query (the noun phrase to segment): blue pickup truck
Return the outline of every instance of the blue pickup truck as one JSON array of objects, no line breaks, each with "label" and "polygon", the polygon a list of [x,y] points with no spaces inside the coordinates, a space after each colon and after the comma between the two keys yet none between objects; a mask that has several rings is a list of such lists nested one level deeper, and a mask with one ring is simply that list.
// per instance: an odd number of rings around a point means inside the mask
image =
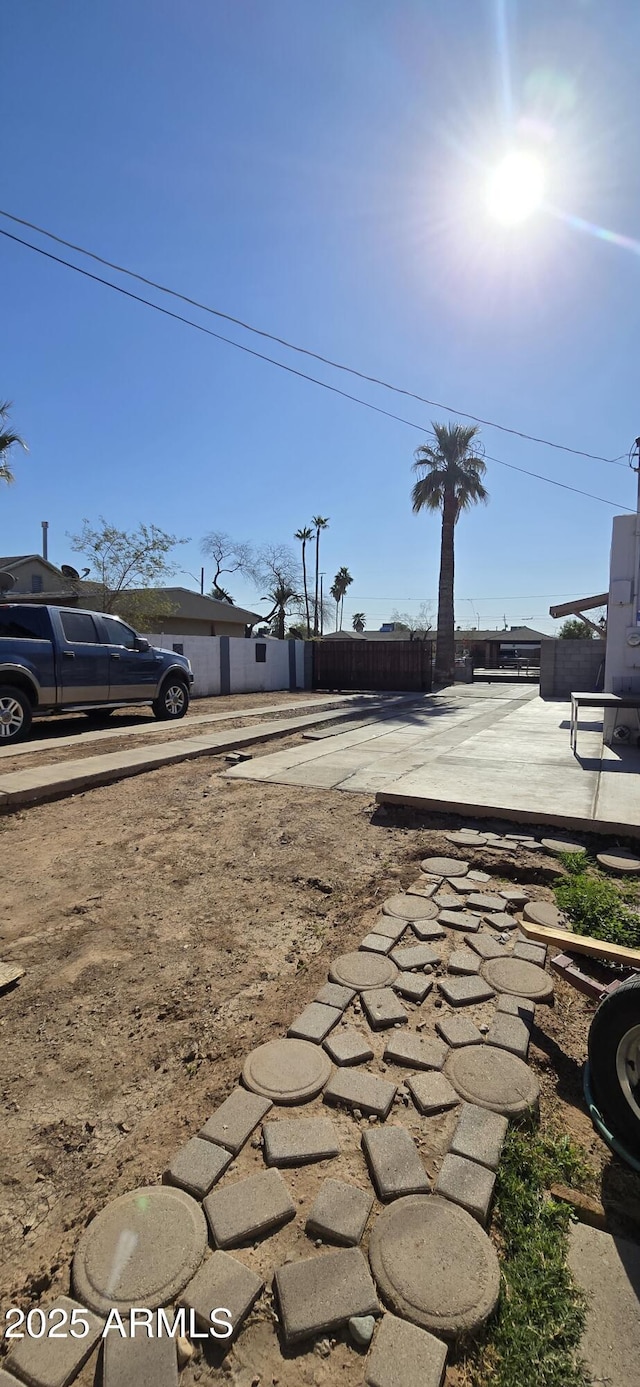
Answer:
[{"label": "blue pickup truck", "polygon": [[0,748],[28,737],[34,717],[81,711],[91,716],[106,716],[111,709],[136,704],[150,704],[157,719],[176,720],[184,716],[188,708],[193,677],[189,660],[182,655],[154,647],[117,616],[99,612],[43,605],[0,602]]}]

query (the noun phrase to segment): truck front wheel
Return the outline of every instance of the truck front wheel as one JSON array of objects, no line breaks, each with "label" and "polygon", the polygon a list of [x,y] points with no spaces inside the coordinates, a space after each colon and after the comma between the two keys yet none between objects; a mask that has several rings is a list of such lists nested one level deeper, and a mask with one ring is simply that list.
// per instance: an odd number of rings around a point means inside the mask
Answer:
[{"label": "truck front wheel", "polygon": [[0,747],[26,739],[30,732],[32,721],[32,707],[26,694],[19,688],[8,686],[0,686]]},{"label": "truck front wheel", "polygon": [[166,680],[161,689],[159,696],[152,704],[152,709],[156,718],[160,720],[178,720],[186,714],[189,706],[189,692],[185,683],[178,677],[170,678]]}]

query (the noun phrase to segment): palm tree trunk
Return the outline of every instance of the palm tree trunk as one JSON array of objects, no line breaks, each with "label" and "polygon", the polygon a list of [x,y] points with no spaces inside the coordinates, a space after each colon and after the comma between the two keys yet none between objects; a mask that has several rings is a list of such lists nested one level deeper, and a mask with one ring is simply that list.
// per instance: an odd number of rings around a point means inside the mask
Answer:
[{"label": "palm tree trunk", "polygon": [[278,637],[281,641],[285,639],[285,608],[281,606],[278,612]]},{"label": "palm tree trunk", "polygon": [[310,632],[310,616],[307,577],[306,560],[305,550],[306,548],[306,541],[302,540],[302,547],[303,584],[306,616],[306,635],[309,636]]},{"label": "palm tree trunk", "polygon": [[316,533],[316,547],[315,570],[315,586],[314,609],[314,619],[313,632],[314,636],[318,637],[318,597],[319,575],[319,554],[320,530],[317,526]]},{"label": "palm tree trunk", "polygon": [[452,491],[446,490],[444,497],[442,519],[441,548],[438,599],[438,610],[434,678],[436,683],[445,684],[453,682],[455,675],[454,593],[454,540],[456,501]]}]

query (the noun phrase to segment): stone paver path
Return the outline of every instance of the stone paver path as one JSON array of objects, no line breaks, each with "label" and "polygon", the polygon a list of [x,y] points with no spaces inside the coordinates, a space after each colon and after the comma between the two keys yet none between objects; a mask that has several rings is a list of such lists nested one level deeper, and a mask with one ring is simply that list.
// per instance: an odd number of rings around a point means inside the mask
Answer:
[{"label": "stone paver path", "polygon": [[[441,1387],[448,1342],[478,1331],[496,1306],[499,1283],[498,1257],[487,1234],[496,1172],[509,1122],[538,1109],[538,1082],[525,1062],[536,1003],[552,998],[549,973],[522,954],[518,912],[540,911],[531,891],[508,887],[456,857],[426,859],[421,879],[430,895],[400,893],[384,902],[351,951],[329,961],[328,979],[283,1036],[259,1046],[244,1059],[242,1082],[170,1159],[161,1185],[134,1191],[105,1206],[82,1235],[73,1262],[73,1293],[97,1315],[115,1306],[178,1304],[193,1312],[197,1325],[206,1327],[211,1305],[231,1307],[235,1338],[252,1325],[252,1310],[271,1272],[246,1264],[247,1253],[268,1241],[282,1342],[291,1346],[347,1327],[353,1343],[368,1351],[362,1378],[371,1387]],[[35,1346],[22,1345],[6,1359],[7,1371],[37,1387],[49,1387]],[[294,1256],[279,1254],[281,1231],[295,1218],[297,1231]],[[106,1387],[119,1387],[126,1355],[115,1350]],[[297,1177],[316,1171],[313,1198],[298,1200]],[[452,851],[471,852],[473,833],[449,834]],[[164,1387],[175,1367],[168,1361],[153,1375],[153,1387]],[[64,1383],[71,1382],[85,1360],[76,1346]],[[134,1370],[142,1387],[152,1360],[142,1352]],[[300,1255],[306,1234],[310,1256]],[[482,834],[501,848],[502,838]]]}]

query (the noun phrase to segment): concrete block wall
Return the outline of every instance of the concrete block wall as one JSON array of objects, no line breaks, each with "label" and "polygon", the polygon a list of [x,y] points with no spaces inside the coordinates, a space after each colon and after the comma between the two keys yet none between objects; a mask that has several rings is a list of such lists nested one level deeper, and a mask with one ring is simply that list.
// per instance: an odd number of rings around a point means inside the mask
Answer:
[{"label": "concrete block wall", "polygon": [[[170,650],[177,646],[190,661],[195,676],[192,694],[194,698],[220,695],[226,693],[263,692],[311,688],[310,679],[305,683],[305,642],[250,639],[231,637],[188,636],[167,632],[147,634],[151,644]],[[256,659],[257,646],[265,656],[264,661]]]},{"label": "concrete block wall", "polygon": [[540,695],[543,699],[560,698],[568,699],[571,693],[579,691],[590,692],[602,689],[604,669],[606,642],[599,638],[591,640],[569,640],[560,639],[541,642],[540,679]]}]

